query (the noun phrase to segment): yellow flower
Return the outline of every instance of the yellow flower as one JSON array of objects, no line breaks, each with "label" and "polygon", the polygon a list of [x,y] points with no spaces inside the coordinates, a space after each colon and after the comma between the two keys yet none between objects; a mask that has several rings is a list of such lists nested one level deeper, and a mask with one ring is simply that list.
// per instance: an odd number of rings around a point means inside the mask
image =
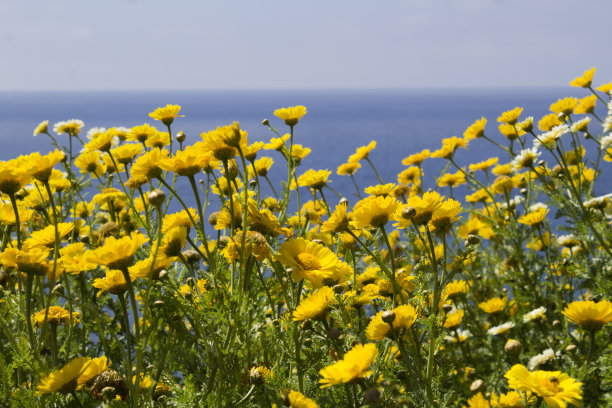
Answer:
[{"label": "yellow flower", "polygon": [[288,267],[292,268],[292,278],[297,281],[307,279],[315,287],[321,287],[325,280],[330,280],[334,278],[338,268],[339,260],[331,250],[324,246],[314,242],[309,242],[302,238],[286,240],[280,247],[275,259]]},{"label": "yellow flower", "polygon": [[52,271],[52,265],[47,258],[49,254],[49,249],[36,247],[30,249],[27,251],[23,251],[16,248],[6,248],[0,255],[0,262],[6,267],[14,267],[19,271],[27,274],[38,275],[49,275]]},{"label": "yellow flower", "polygon": [[557,114],[552,113],[547,115],[546,115],[539,121],[538,125],[538,129],[544,132],[548,131],[562,123],[559,119]]},{"label": "yellow flower", "polygon": [[111,150],[110,152],[115,160],[119,163],[124,165],[132,162],[136,156],[138,156],[142,151],[142,145],[140,144],[127,143],[120,146]]},{"label": "yellow flower", "polygon": [[132,264],[134,259],[134,255],[141,246],[149,240],[141,232],[132,232],[131,236],[126,236],[118,239],[113,236],[106,238],[103,246],[94,250],[88,252],[86,260],[91,262],[106,266],[111,269],[121,269],[126,268]]},{"label": "yellow flower", "polygon": [[97,135],[97,136],[89,141],[84,147],[84,151],[92,151],[97,150],[107,152],[116,144],[118,140],[116,139],[114,134],[110,132],[106,131]]},{"label": "yellow flower", "polygon": [[32,153],[25,158],[21,163],[21,170],[42,182],[46,182],[51,175],[53,167],[67,156],[61,151],[57,149],[43,156],[36,152]]},{"label": "yellow flower", "polygon": [[566,374],[559,371],[537,371],[531,372],[524,366],[520,364],[516,364],[504,375],[508,382],[509,388],[524,391],[531,392],[541,397],[548,406],[554,408],[566,408],[568,404],[579,406],[582,399],[581,383],[570,377]]},{"label": "yellow flower", "polygon": [[293,161],[296,166],[300,165],[301,161],[311,153],[311,149],[309,148],[304,148],[302,145],[298,144],[294,144],[291,152],[291,156]]},{"label": "yellow flower", "polygon": [[592,66],[592,68],[584,72],[584,73],[581,77],[577,77],[573,80],[570,82],[570,86],[577,87],[589,88],[591,85],[593,76],[595,72],[596,68]]},{"label": "yellow flower", "polygon": [[273,379],[273,373],[270,369],[265,366],[254,366],[249,371],[249,377],[252,384],[261,385],[266,382],[269,382],[272,377]]},{"label": "yellow flower", "polygon": [[[272,158],[268,157],[260,157],[262,158],[256,160],[253,164],[255,171],[256,174],[261,177],[266,177],[270,169],[274,162]],[[249,172],[251,172],[253,168],[249,167]]]},{"label": "yellow flower", "polygon": [[505,136],[508,140],[514,140],[525,134],[525,132],[514,125],[506,124],[507,123],[503,123],[498,126],[498,128],[501,134]]},{"label": "yellow flower", "polygon": [[460,185],[465,184],[466,180],[464,173],[462,171],[458,171],[454,173],[446,173],[441,176],[437,181],[438,187],[442,187],[446,186],[453,187]]},{"label": "yellow flower", "polygon": [[10,196],[16,193],[24,186],[28,183],[32,176],[22,169],[21,165],[25,159],[25,156],[21,156],[20,158],[7,161],[0,161],[0,192],[1,192]]},{"label": "yellow flower", "polygon": [[316,171],[312,169],[309,169],[297,179],[298,186],[303,187],[310,187],[316,190],[320,190],[329,182],[328,177],[331,173],[331,171],[325,170],[320,170]]},{"label": "yellow flower", "polygon": [[380,197],[384,197],[391,196],[396,187],[396,185],[392,183],[386,183],[388,184],[371,186],[365,188],[365,193],[372,196]]},{"label": "yellow flower", "polygon": [[77,380],[78,387],[80,387],[90,382],[94,378],[108,369],[109,365],[107,358],[103,355],[102,357],[90,359],[84,366]]},{"label": "yellow flower", "polygon": [[545,220],[549,210],[548,208],[541,207],[533,211],[532,211],[518,218],[518,222],[524,224],[531,226],[537,226],[541,224]]},{"label": "yellow flower", "polygon": [[430,157],[430,151],[429,149],[425,149],[421,151],[421,152],[413,154],[407,157],[402,160],[402,164],[408,166],[412,165],[419,166],[426,159]]},{"label": "yellow flower", "polygon": [[515,107],[514,109],[503,112],[497,119],[497,121],[501,123],[505,123],[509,125],[513,125],[517,123],[519,117],[523,110],[523,108],[521,107]]},{"label": "yellow flower", "polygon": [[565,97],[567,98],[562,98],[550,105],[550,110],[555,113],[559,115],[567,115],[571,114],[578,103],[578,99],[574,97]]},{"label": "yellow flower", "polygon": [[220,163],[213,156],[212,151],[206,150],[203,142],[196,142],[195,144],[185,147],[185,149],[176,151],[173,157],[166,157],[159,163],[159,167],[165,170],[172,171],[182,176],[192,176],[209,167],[215,167]]},{"label": "yellow flower", "polygon": [[605,84],[600,86],[596,88],[597,90],[603,92],[607,94],[609,94],[610,91],[612,91],[612,82]]},{"label": "yellow flower", "polygon": [[462,209],[461,205],[457,200],[449,199],[442,203],[438,209],[433,213],[430,221],[429,222],[430,228],[434,231],[448,232],[452,224],[462,218],[458,216]]},{"label": "yellow flower", "polygon": [[490,225],[484,221],[476,217],[470,217],[466,223],[458,228],[458,235],[463,239],[467,239],[468,235],[477,235],[483,237],[481,238],[489,239],[494,236],[494,232]]},{"label": "yellow flower", "polygon": [[416,166],[411,166],[401,171],[398,175],[398,183],[403,184],[409,184],[414,183],[419,181],[419,177],[423,174],[420,168]]},{"label": "yellow flower", "polygon": [[574,112],[576,114],[584,114],[593,113],[595,108],[597,97],[596,95],[590,95],[580,99],[579,104],[575,107]]},{"label": "yellow flower", "polygon": [[148,124],[142,124],[144,125],[136,126],[132,127],[126,137],[126,140],[131,141],[137,141],[143,143],[145,143],[148,139],[153,137],[154,135],[158,133],[158,130]]},{"label": "yellow flower", "polygon": [[184,115],[177,115],[182,107],[178,105],[172,105],[168,104],[164,107],[160,107],[156,109],[148,115],[153,119],[161,121],[164,125],[169,126],[173,122],[176,117],[184,117]]},{"label": "yellow flower", "polygon": [[467,128],[463,135],[465,141],[469,141],[484,136],[484,129],[487,122],[487,118],[482,117],[477,120],[471,125]]},{"label": "yellow flower", "polygon": [[33,136],[36,136],[41,133],[48,134],[48,127],[49,121],[47,120],[40,122],[36,127],[33,132]]},{"label": "yellow flower", "polygon": [[452,157],[457,148],[462,148],[467,149],[468,141],[464,140],[464,139],[453,136],[454,137],[442,139],[442,144],[443,142],[441,149],[434,151],[431,155],[432,158],[443,158],[448,159]]},{"label": "yellow flower", "polygon": [[78,380],[83,371],[91,359],[90,357],[77,357],[60,369],[54,371],[41,379],[37,388],[36,393],[38,395],[55,392],[58,392],[66,394],[75,391],[78,385]]},{"label": "yellow flower", "polygon": [[164,149],[155,148],[136,159],[131,169],[131,175],[130,179],[141,182],[143,184],[161,175],[162,173],[162,168],[160,167],[160,163],[167,158],[168,158],[169,154],[168,150]]},{"label": "yellow flower", "polygon": [[376,344],[370,343],[365,345],[359,344],[355,346],[345,354],[343,359],[335,363],[320,370],[319,372],[322,377],[319,381],[322,389],[336,384],[349,383],[354,380],[367,377],[373,372],[369,370],[370,365],[374,362],[377,352]]},{"label": "yellow flower", "polygon": [[475,395],[468,400],[468,405],[463,407],[464,408],[490,408],[490,405],[481,392],[479,392],[479,393]]},{"label": "yellow flower", "polygon": [[62,324],[67,325],[71,323],[76,324],[80,323],[81,314],[77,312],[71,313],[60,306],[50,306],[48,309],[48,314],[46,308],[32,315],[32,322],[35,326],[42,327],[45,321],[45,315],[47,315],[46,323],[50,324],[58,325]]},{"label": "yellow flower", "polygon": [[347,213],[347,202],[342,202],[337,205],[334,211],[326,222],[323,223],[321,227],[321,232],[329,232],[338,233],[346,230],[349,225],[349,221]]},{"label": "yellow flower", "polygon": [[458,296],[468,293],[470,287],[470,283],[463,280],[454,280],[446,285],[443,292],[445,296],[451,299]]},{"label": "yellow flower", "polygon": [[[124,292],[127,288],[127,283],[124,276],[123,272],[119,270],[113,269],[107,269],[104,278],[98,278],[94,280],[93,287],[100,289],[100,290],[97,294],[98,297],[102,295],[105,291],[115,295],[118,295]],[[132,282],[136,278],[131,276],[130,276]]]},{"label": "yellow flower", "polygon": [[279,138],[271,138],[269,143],[264,145],[263,148],[266,150],[273,150],[282,151],[285,147],[285,142],[290,138],[290,134],[286,134]]},{"label": "yellow flower", "polygon": [[502,312],[505,308],[508,301],[508,299],[504,297],[505,298],[499,297],[495,297],[483,302],[478,304],[478,307],[484,311],[488,314],[494,314]]},{"label": "yellow flower", "polygon": [[101,161],[101,153],[96,150],[91,151],[84,151],[75,159],[74,163],[77,168],[79,168],[81,173],[89,173],[99,177],[106,171],[106,167]]},{"label": "yellow flower", "polygon": [[231,262],[236,260],[240,260],[242,256],[245,261],[252,255],[257,260],[262,261],[269,257],[270,253],[270,248],[265,238],[261,233],[254,231],[247,231],[245,239],[245,249],[242,251],[242,232],[237,232],[232,238],[228,240],[227,246],[223,249],[222,254]]},{"label": "yellow flower", "polygon": [[376,141],[372,140],[368,145],[357,148],[355,153],[350,156],[348,160],[349,163],[354,162],[358,162],[363,159],[366,159],[369,155],[369,154],[376,146]]},{"label": "yellow flower", "polygon": [[[409,329],[414,323],[418,315],[417,310],[411,305],[402,305],[392,310],[394,315],[392,325],[394,330]],[[369,340],[374,341],[379,341],[391,335],[391,325],[387,323],[383,320],[383,314],[386,311],[379,311],[370,321],[366,330],[366,335]]]},{"label": "yellow flower", "polygon": [[461,323],[465,313],[464,310],[460,309],[456,309],[456,310],[450,313],[446,314],[446,317],[444,321],[444,327],[450,329],[454,329],[458,327]]},{"label": "yellow flower", "polygon": [[480,170],[484,171],[488,171],[488,169],[495,165],[497,165],[499,160],[498,157],[493,157],[483,161],[469,165],[469,169],[471,172],[475,172]]},{"label": "yellow flower", "polygon": [[392,218],[394,213],[400,205],[398,201],[393,197],[370,197],[360,201],[356,204],[354,209],[355,225],[358,228],[379,228],[384,226]]},{"label": "yellow flower", "polygon": [[594,331],[598,331],[606,324],[612,322],[612,303],[607,300],[596,302],[588,300],[586,301],[576,301],[569,304],[562,312],[570,321],[586,330]]},{"label": "yellow flower", "polygon": [[194,208],[188,208],[189,214],[186,209],[176,213],[171,214],[167,214],[164,218],[162,224],[162,231],[164,234],[173,228],[178,227],[194,227],[192,219],[196,222],[200,219]]},{"label": "yellow flower", "polygon": [[[55,240],[55,226],[49,225],[43,229],[33,232],[27,242],[30,248],[36,247],[45,248],[49,247],[53,247]],[[58,223],[57,225],[59,237],[60,241],[72,231],[74,227],[74,223]]]},{"label": "yellow flower", "polygon": [[[83,121],[76,119],[70,119],[72,120],[63,121],[59,122],[54,125],[54,132],[60,135],[66,133],[71,136],[75,136],[79,134],[81,130],[84,125]],[[38,133],[46,133],[47,129],[48,121],[44,126],[45,130]],[[42,122],[39,127],[45,123],[46,122]]]},{"label": "yellow flower", "polygon": [[312,400],[306,397],[299,392],[292,390],[287,394],[287,399],[289,403],[289,408],[318,408],[318,405]]},{"label": "yellow flower", "polygon": [[293,313],[292,321],[301,321],[309,319],[314,320],[318,320],[324,318],[330,303],[334,298],[334,293],[333,289],[327,286],[323,286],[311,295],[302,300]]},{"label": "yellow flower", "polygon": [[360,167],[361,169],[361,164],[358,162],[348,162],[341,165],[337,168],[337,174],[340,175],[351,175],[355,173]]},{"label": "yellow flower", "polygon": [[394,215],[394,219],[397,223],[393,225],[400,228],[407,228],[413,224],[418,226],[427,224],[432,218],[435,211],[439,209],[442,204],[444,197],[434,191],[424,193],[422,197],[414,196],[409,198],[407,204],[397,209]]},{"label": "yellow flower", "polygon": [[285,124],[292,127],[296,125],[299,121],[307,112],[306,107],[301,105],[296,106],[278,109],[274,111],[274,115],[285,122]]},{"label": "yellow flower", "polygon": [[59,261],[66,272],[76,274],[97,268],[97,264],[87,261],[85,257],[85,244],[81,242],[70,244],[60,249],[60,257]]},{"label": "yellow flower", "polygon": [[522,393],[515,391],[511,391],[507,393],[498,395],[492,392],[491,399],[491,406],[497,408],[523,408],[527,406],[526,404],[532,403],[535,399],[530,392]]},{"label": "yellow flower", "polygon": [[162,148],[171,144],[171,140],[169,132],[157,132],[151,135],[146,141],[144,145],[150,148]]}]

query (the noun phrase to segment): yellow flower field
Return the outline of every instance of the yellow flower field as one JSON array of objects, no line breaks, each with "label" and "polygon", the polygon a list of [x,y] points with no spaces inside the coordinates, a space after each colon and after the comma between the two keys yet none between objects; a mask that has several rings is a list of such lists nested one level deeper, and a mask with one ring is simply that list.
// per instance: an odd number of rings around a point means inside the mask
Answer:
[{"label": "yellow flower field", "polygon": [[[0,163],[0,316],[0,405],[18,407],[106,406],[111,407],[473,407],[611,407],[612,401],[612,192],[597,196],[599,182],[612,176],[612,84],[594,87],[595,67],[570,82],[586,95],[552,101],[549,115],[534,119],[521,107],[510,107],[496,118],[480,118],[468,127],[420,152],[407,151],[394,183],[384,183],[370,155],[378,142],[359,147],[351,157],[337,157],[338,170],[308,168],[310,150],[300,138],[300,126],[309,116],[304,105],[275,109],[275,119],[262,121],[270,136],[268,143],[249,141],[248,131],[235,122],[205,131],[189,144],[179,127],[181,105],[166,105],[148,114],[152,121],[130,129],[113,127],[83,137],[85,123],[76,119],[56,123],[40,122],[33,134],[48,136],[56,149],[51,152],[36,152]],[[340,198],[330,184],[335,177],[355,187],[359,200]],[[471,145],[488,143],[499,154],[491,158],[470,156]],[[422,163],[435,160],[445,168],[440,175],[424,174]],[[282,167],[284,182],[275,186],[267,176],[272,167]],[[359,173],[371,172],[380,180],[378,185],[359,185]],[[189,187],[178,192],[181,180]]]}]

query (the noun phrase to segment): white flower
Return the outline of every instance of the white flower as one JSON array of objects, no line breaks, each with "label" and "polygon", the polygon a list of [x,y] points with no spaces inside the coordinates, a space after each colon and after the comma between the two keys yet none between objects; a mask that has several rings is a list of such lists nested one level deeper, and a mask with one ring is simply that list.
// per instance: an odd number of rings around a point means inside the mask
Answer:
[{"label": "white flower", "polygon": [[512,170],[517,174],[521,169],[526,168],[532,167],[534,165],[541,153],[539,152],[537,147],[533,147],[530,149],[524,149],[513,159],[512,163]]},{"label": "white flower", "polygon": [[603,150],[604,150],[609,147],[612,146],[612,133],[609,134],[601,138],[600,143],[600,149]]},{"label": "white flower", "polygon": [[575,245],[577,241],[575,237],[571,234],[567,234],[565,235],[559,236],[556,240],[557,245],[559,246],[566,247],[570,247]]},{"label": "white flower", "polygon": [[577,132],[582,128],[589,124],[591,120],[591,118],[587,116],[580,120],[575,122],[571,125],[571,131],[575,133]]},{"label": "white flower", "polygon": [[533,212],[542,209],[548,209],[548,205],[544,204],[546,203],[536,202],[538,203],[535,203],[530,206],[529,207],[528,212]]},{"label": "white flower", "polygon": [[515,327],[515,323],[513,322],[507,322],[497,326],[491,328],[486,332],[490,335],[497,335],[502,334],[514,327]]},{"label": "white flower", "polygon": [[469,330],[465,330],[457,329],[454,336],[448,336],[450,335],[445,336],[445,340],[449,342],[455,343],[459,342],[458,341],[457,337],[462,342],[466,340],[468,338],[472,336],[471,332]]},{"label": "white flower", "polygon": [[87,133],[86,136],[88,140],[92,140],[102,133],[106,132],[106,128],[102,127],[93,127],[95,128],[91,128]]},{"label": "white flower", "polygon": [[534,140],[533,146],[535,148],[543,145],[550,149],[554,149],[556,146],[556,142],[560,137],[569,132],[569,126],[565,124],[561,124],[554,127],[550,130],[538,136],[536,140]]},{"label": "white flower", "polygon": [[545,307],[539,307],[527,313],[523,316],[523,322],[526,323],[544,317],[547,310]]},{"label": "white flower", "polygon": [[84,121],[77,119],[69,119],[71,120],[57,122],[53,128],[54,132],[60,135],[66,133],[70,133],[74,135],[78,135],[80,133],[81,129],[84,125]]},{"label": "white flower", "polygon": [[531,372],[536,369],[540,366],[556,358],[555,352],[551,349],[545,349],[542,353],[532,357],[528,363],[528,368]]}]

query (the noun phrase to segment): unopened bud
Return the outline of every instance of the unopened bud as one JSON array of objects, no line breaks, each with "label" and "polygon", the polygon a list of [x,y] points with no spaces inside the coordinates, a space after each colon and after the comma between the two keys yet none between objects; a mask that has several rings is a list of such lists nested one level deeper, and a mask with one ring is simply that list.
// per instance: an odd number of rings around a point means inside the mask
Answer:
[{"label": "unopened bud", "polygon": [[471,234],[469,234],[467,238],[467,241],[469,245],[476,245],[480,243],[480,239],[477,235]]},{"label": "unopened bud", "polygon": [[167,276],[167,272],[164,268],[164,270],[160,271],[158,275],[158,279],[162,279],[166,277]]},{"label": "unopened bud", "polygon": [[199,261],[200,260],[200,256],[198,252],[192,249],[190,249],[183,252],[182,253],[182,254],[186,259],[189,263],[194,263]]},{"label": "unopened bud", "polygon": [[221,213],[218,211],[216,212],[211,213],[208,219],[208,221],[211,226],[215,226]]},{"label": "unopened bud", "polygon": [[364,398],[366,402],[371,403],[375,403],[379,401],[381,396],[380,392],[377,388],[373,387],[368,389],[367,389],[364,394]]},{"label": "unopened bud", "polygon": [[528,192],[529,191],[525,188],[522,188],[520,191],[520,193],[524,196],[526,196]]},{"label": "unopened bud", "polygon": [[338,284],[336,285],[334,285],[333,288],[335,294],[341,294],[343,293],[345,289],[344,285]]},{"label": "unopened bud", "polygon": [[406,219],[411,219],[415,217],[417,213],[416,209],[413,207],[407,207],[402,210],[402,217]]},{"label": "unopened bud", "polygon": [[569,353],[573,353],[577,348],[578,347],[574,344],[569,344],[565,349],[565,351]]},{"label": "unopened bud", "polygon": [[163,203],[165,201],[166,197],[165,193],[161,190],[154,190],[148,193],[148,200],[152,205],[156,207],[160,207]]},{"label": "unopened bud", "polygon": [[452,312],[453,306],[450,304],[445,304],[442,306],[442,310],[447,313],[449,313],[451,310]]},{"label": "unopened bud", "polygon": [[327,331],[327,335],[330,339],[334,340],[339,338],[342,333],[338,328],[334,327],[332,327]]},{"label": "unopened bud", "polygon": [[392,310],[387,311],[383,312],[382,317],[383,322],[390,324],[395,320],[395,312]]},{"label": "unopened bud", "polygon": [[348,206],[348,199],[346,197],[342,197],[339,201],[339,204],[347,204]]},{"label": "unopened bud", "polygon": [[269,121],[268,119],[264,119],[263,121],[262,119],[262,125],[267,126],[269,126]]},{"label": "unopened bud", "polygon": [[523,348],[522,344],[517,340],[511,339],[509,339],[506,343],[504,347],[504,351],[508,354],[511,355],[516,355],[520,354]]},{"label": "unopened bud", "polygon": [[475,392],[482,388],[484,384],[484,381],[481,379],[476,379],[470,386],[470,390],[471,392]]},{"label": "unopened bud", "polygon": [[561,322],[559,320],[555,320],[552,322],[552,326],[556,328],[557,328],[561,326]]},{"label": "unopened bud", "polygon": [[186,135],[183,131],[179,131],[176,136],[176,140],[180,143],[184,142],[186,138]]},{"label": "unopened bud", "polygon": [[249,181],[249,186],[252,188],[256,187],[257,183],[257,180],[253,179]]}]

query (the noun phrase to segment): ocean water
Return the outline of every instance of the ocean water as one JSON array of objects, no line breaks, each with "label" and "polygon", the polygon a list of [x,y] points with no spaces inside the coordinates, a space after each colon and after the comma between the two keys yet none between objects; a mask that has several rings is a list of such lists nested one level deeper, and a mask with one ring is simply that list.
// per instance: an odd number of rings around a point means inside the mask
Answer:
[{"label": "ocean water", "polygon": [[[376,140],[377,146],[370,156],[385,182],[396,182],[398,172],[405,167],[400,163],[404,157],[428,147],[432,151],[440,147],[442,138],[462,135],[466,127],[482,116],[487,117],[486,135],[505,145],[505,139],[497,130],[497,118],[501,112],[519,106],[525,108],[521,117],[533,116],[536,122],[549,111],[548,106],[562,96],[586,96],[583,90],[569,87],[560,89],[418,90],[345,90],[166,92],[78,92],[0,93],[0,160],[5,160],[37,150],[44,153],[52,147],[46,136],[32,137],[32,131],[39,122],[46,119],[52,123],[77,117],[85,122],[85,133],[90,127],[132,126],[153,121],[147,115],[157,107],[178,103],[185,117],[176,119],[172,126],[173,132],[181,130],[187,134],[187,143],[199,140],[201,133],[238,120],[251,141],[267,141],[275,135],[260,122],[267,117],[280,133],[286,133],[289,127],[273,116],[274,109],[301,104],[307,106],[308,112],[295,128],[295,142],[311,148],[312,152],[298,171],[298,176],[308,168],[332,170],[331,185],[343,195],[354,198],[354,188],[349,178],[336,175],[335,170],[360,146]],[[509,161],[506,153],[484,140],[471,141],[468,151],[459,150],[455,158],[462,166],[497,155],[502,163]],[[425,162],[426,188],[431,188],[445,163],[443,159],[430,159]],[[287,175],[279,152],[261,151],[276,160],[269,176],[279,189],[280,181]],[[361,188],[378,183],[373,171],[365,164],[354,176]],[[598,194],[612,192],[612,177],[601,177],[596,190]],[[592,141],[586,143],[587,151],[595,149]],[[332,196],[330,201],[337,202],[337,197]],[[66,140],[59,136],[59,142]]]}]

